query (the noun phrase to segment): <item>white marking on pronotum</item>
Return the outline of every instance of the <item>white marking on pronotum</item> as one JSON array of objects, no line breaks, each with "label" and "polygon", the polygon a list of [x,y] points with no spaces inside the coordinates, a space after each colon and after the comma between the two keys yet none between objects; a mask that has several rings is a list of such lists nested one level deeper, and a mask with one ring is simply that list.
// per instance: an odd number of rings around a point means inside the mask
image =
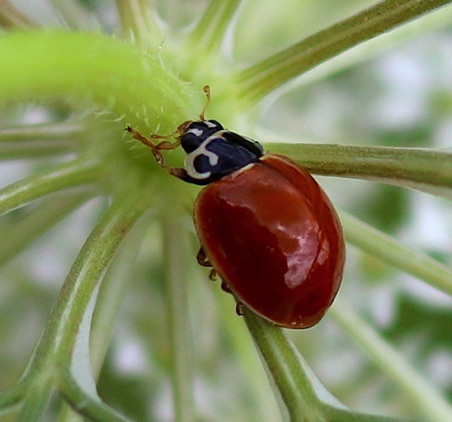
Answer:
[{"label": "white marking on pronotum", "polygon": [[190,177],[201,180],[206,179],[212,175],[210,171],[202,173],[198,172],[195,167],[194,162],[197,157],[201,155],[205,155],[209,159],[209,163],[212,167],[217,165],[219,160],[218,155],[211,151],[207,150],[207,145],[214,139],[218,138],[218,134],[214,134],[201,143],[197,149],[186,155],[185,160],[185,169]]},{"label": "white marking on pronotum", "polygon": [[203,133],[203,130],[198,128],[190,128],[192,129],[188,129],[183,135],[188,134],[186,133],[191,133],[195,135],[197,137],[201,137]]},{"label": "white marking on pronotum", "polygon": [[202,122],[209,128],[214,128],[218,126],[216,123],[211,122],[207,120]]}]

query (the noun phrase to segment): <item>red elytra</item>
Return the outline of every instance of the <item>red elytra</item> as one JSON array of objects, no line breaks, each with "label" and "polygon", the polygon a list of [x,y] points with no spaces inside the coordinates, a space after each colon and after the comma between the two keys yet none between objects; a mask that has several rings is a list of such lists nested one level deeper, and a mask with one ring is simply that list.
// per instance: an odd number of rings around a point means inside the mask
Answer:
[{"label": "red elytra", "polygon": [[266,154],[258,161],[206,186],[200,193],[196,201],[194,215],[196,229],[204,252],[215,271],[219,274],[239,303],[246,306],[259,315],[277,325],[288,328],[308,328],[318,323],[332,303],[340,285],[345,257],[345,248],[340,221],[328,197],[311,175],[288,158],[280,155]]}]

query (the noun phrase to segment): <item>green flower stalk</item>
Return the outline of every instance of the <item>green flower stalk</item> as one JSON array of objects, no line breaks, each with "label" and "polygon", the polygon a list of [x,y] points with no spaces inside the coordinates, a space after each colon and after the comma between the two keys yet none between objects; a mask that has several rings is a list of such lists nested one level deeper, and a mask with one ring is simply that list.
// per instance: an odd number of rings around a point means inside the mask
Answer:
[{"label": "green flower stalk", "polygon": [[[235,26],[245,9],[241,2],[212,0],[205,10],[200,6],[191,25],[183,29],[174,23],[183,17],[181,2],[164,2],[156,8],[146,1],[116,1],[118,27],[113,35],[101,32],[102,17],[91,31],[81,31],[96,20],[80,3],[54,4],[68,28],[45,27],[6,0],[0,11],[0,108],[0,172],[9,180],[8,163],[21,161],[23,176],[0,184],[0,264],[0,343],[8,346],[0,354],[0,414],[28,422],[49,419],[111,421],[142,420],[204,420],[403,421],[421,414],[421,420],[452,421],[452,410],[445,396],[450,395],[450,384],[440,388],[407,357],[407,349],[434,359],[435,351],[426,339],[410,337],[408,308],[418,310],[418,304],[396,287],[399,277],[411,275],[446,295],[452,295],[452,270],[447,252],[433,258],[424,250],[373,228],[351,215],[352,206],[341,214],[347,240],[352,251],[344,279],[344,290],[324,322],[305,333],[287,333],[245,310],[243,318],[236,317],[232,297],[202,281],[208,276],[195,266],[196,241],[190,215],[197,189],[168,176],[154,161],[150,152],[123,131],[128,124],[145,134],[171,134],[184,121],[197,118],[206,102],[202,87],[208,83],[213,95],[206,114],[245,134],[265,133],[261,140],[268,151],[285,154],[315,174],[374,181],[448,198],[452,197],[452,154],[446,149],[429,147],[360,145],[302,142],[310,137],[298,133],[298,143],[288,142],[283,134],[260,131],[258,120],[267,98],[307,71],[318,82],[369,58],[369,52],[358,46],[382,35],[388,47],[397,41],[390,31],[417,19],[435,30],[446,26],[452,12],[447,0],[384,0],[359,11],[290,45],[251,64],[238,63],[226,49],[241,49]],[[92,206],[91,231],[58,288],[45,286],[33,265],[52,234],[58,238],[54,251],[72,247],[73,239],[60,234],[74,214]],[[407,317],[396,331],[408,346],[374,321],[368,299],[382,287],[391,292],[397,317]],[[43,322],[24,352],[15,346],[18,328],[34,311]],[[340,383],[340,355],[347,353],[350,343],[356,345],[354,373]],[[450,322],[450,311],[433,311],[429,300],[422,301],[424,321]],[[339,362],[329,379],[318,360],[327,352],[329,362]],[[288,21],[301,18],[301,9],[314,6],[301,4],[286,10]],[[177,150],[166,155],[170,165],[182,166],[182,153]],[[450,347],[451,337],[439,330],[434,345]],[[344,63],[339,55],[356,47],[363,54]],[[377,390],[374,406],[367,406],[363,398],[369,388]],[[54,267],[44,277],[48,283],[58,271]],[[375,403],[386,405],[382,411],[375,411]],[[447,110],[450,94],[442,103]],[[28,122],[39,115],[38,123]]]}]

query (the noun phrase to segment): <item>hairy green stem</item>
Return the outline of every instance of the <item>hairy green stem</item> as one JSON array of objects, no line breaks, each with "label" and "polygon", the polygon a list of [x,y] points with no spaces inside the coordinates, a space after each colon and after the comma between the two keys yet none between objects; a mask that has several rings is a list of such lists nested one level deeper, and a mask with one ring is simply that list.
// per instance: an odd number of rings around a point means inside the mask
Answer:
[{"label": "hairy green stem", "polygon": [[[189,87],[174,75],[163,68],[160,60],[155,56],[146,54],[136,46],[101,35],[52,30],[37,32],[17,32],[0,37],[0,50],[2,54],[0,65],[0,102],[11,101],[18,102],[36,99],[52,100],[57,99],[67,99],[78,107],[85,108],[87,104],[99,110],[108,110],[112,118],[119,119],[136,127],[149,128],[155,132],[160,126],[162,132],[171,132],[186,118],[192,117]],[[199,105],[203,99],[201,89],[199,89]],[[199,113],[201,106],[192,113]]]}]

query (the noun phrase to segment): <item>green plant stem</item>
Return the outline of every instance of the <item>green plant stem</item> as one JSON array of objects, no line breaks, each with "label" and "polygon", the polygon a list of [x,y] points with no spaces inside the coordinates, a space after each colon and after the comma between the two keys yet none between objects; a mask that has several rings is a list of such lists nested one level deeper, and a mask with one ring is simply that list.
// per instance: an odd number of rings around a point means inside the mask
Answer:
[{"label": "green plant stem", "polygon": [[131,268],[134,268],[134,264],[142,242],[143,236],[147,235],[147,229],[152,222],[148,212],[145,217],[138,221],[119,247],[114,260],[108,268],[100,287],[93,317],[90,341],[91,349],[90,358],[94,375],[97,377],[101,370],[104,359],[111,342],[115,328],[118,315],[123,301],[135,278],[131,274]]},{"label": "green plant stem", "polygon": [[248,310],[244,308],[244,315],[246,323],[268,371],[270,378],[274,383],[285,406],[284,410],[288,410],[290,421],[323,422],[403,422],[396,418],[364,414],[347,409],[330,394],[315,376],[295,347],[287,338],[282,330],[265,321]]},{"label": "green plant stem", "polygon": [[338,297],[335,302],[334,306],[330,309],[329,313],[339,325],[343,332],[364,350],[367,357],[371,360],[394,381],[411,400],[413,405],[422,412],[428,420],[435,421],[449,422],[452,421],[452,409],[445,399],[440,395],[436,389],[429,384],[426,378],[417,373],[404,357],[402,356],[389,344],[371,327],[348,307],[346,303]]},{"label": "green plant stem", "polygon": [[283,331],[257,316],[248,310],[244,309],[244,318],[268,371],[270,376],[279,392],[292,421],[302,420],[308,422],[326,422],[320,409],[321,403],[317,397],[311,383],[310,375],[305,366],[306,365],[293,344],[288,340]]},{"label": "green plant stem", "polygon": [[15,220],[13,225],[9,219],[2,224],[0,222],[0,231],[3,239],[8,239],[8,241],[0,242],[0,265],[23,250],[32,242],[40,237],[51,228],[61,221],[65,217],[88,200],[93,194],[89,192],[74,192],[59,195],[52,198],[47,198],[38,206],[24,216]]},{"label": "green plant stem", "polygon": [[296,44],[238,73],[236,79],[243,97],[255,102],[291,79],[324,62],[332,57],[361,43],[377,36],[413,19],[451,2],[451,0],[386,0],[377,3],[369,8],[326,29],[316,33]]},{"label": "green plant stem", "polygon": [[[73,33],[59,30],[48,30],[40,32],[13,33],[0,37],[0,50],[2,54],[0,65],[0,102],[11,101],[18,102],[36,99],[46,100],[67,99],[78,107],[86,109],[86,105],[111,112],[111,118],[122,119],[125,123],[144,130],[170,132],[183,121],[199,113],[203,99],[203,92],[199,89],[199,102],[193,100],[188,85],[180,81],[177,76],[163,69],[161,62],[156,56],[147,55],[136,46],[107,37],[90,33]],[[196,109],[191,111],[193,104]]]},{"label": "green plant stem", "polygon": [[[331,76],[350,69],[355,68],[362,64],[382,56],[383,54],[415,39],[424,37],[436,32],[450,28],[450,23],[452,20],[452,7],[447,8],[443,7],[439,13],[432,13],[424,16],[408,25],[401,25],[397,30],[387,33],[382,37],[376,37],[360,44],[354,48],[345,51],[339,55],[334,57],[334,60],[328,60],[305,72],[295,84],[305,87],[325,80]],[[291,83],[285,85],[284,90],[292,90]]]},{"label": "green plant stem", "polygon": [[[42,373],[53,372],[58,378],[58,384],[60,389],[67,398],[76,408],[82,403],[86,403],[94,409],[104,412],[103,407],[98,402],[97,395],[93,392],[89,393],[89,386],[84,386],[83,399],[77,396],[82,394],[81,387],[76,383],[85,378],[89,381],[91,373],[84,373],[83,379],[79,376],[77,381],[72,377],[73,363],[85,367],[90,367],[88,354],[82,359],[78,353],[77,358],[86,361],[78,362],[73,362],[76,344],[84,344],[76,339],[80,336],[84,336],[86,345],[89,340],[89,333],[88,329],[80,331],[81,324],[87,317],[87,312],[91,312],[94,305],[94,298],[101,279],[106,269],[110,264],[120,243],[124,237],[149,206],[150,198],[141,192],[131,196],[130,192],[116,198],[87,240],[67,277],[55,306],[49,318],[48,323],[37,347],[33,358],[25,375],[25,380],[31,382]],[[75,397],[71,396],[71,392],[77,393]]]},{"label": "green plant stem", "polygon": [[76,186],[82,187],[99,179],[102,174],[102,169],[96,161],[78,159],[71,162],[62,164],[55,166],[50,170],[38,172],[32,176],[27,177],[0,190],[0,215],[11,211],[16,208],[21,207],[38,198],[54,192],[63,191]]},{"label": "green plant stem", "polygon": [[[263,369],[260,359],[256,359],[256,344],[249,340],[249,330],[243,323],[242,318],[231,316],[227,318],[221,317],[215,322],[217,329],[226,334],[238,363],[249,385],[245,387],[253,394],[259,404],[258,408],[248,409],[248,413],[245,414],[248,420],[255,419],[262,422],[272,422],[280,420],[280,410],[277,405],[277,396],[272,400],[262,400],[259,398],[269,396],[272,392],[268,383],[268,379],[267,375]],[[217,295],[216,306],[216,315],[223,316],[231,314],[234,306],[232,298],[220,291]]]},{"label": "green plant stem", "polygon": [[406,418],[402,420],[402,419],[384,416],[367,414],[360,413],[347,410],[343,409],[339,409],[331,406],[324,406],[323,412],[328,422],[407,422]]},{"label": "green plant stem", "polygon": [[412,148],[347,146],[327,144],[295,144],[271,143],[265,145],[267,152],[279,153],[290,157],[311,172],[322,175],[349,177],[382,182],[415,189],[452,198],[452,153],[440,150]]},{"label": "green plant stem", "polygon": [[447,294],[452,296],[452,269],[447,267],[436,260],[420,252],[402,245],[389,236],[360,221],[347,213],[341,212],[341,217],[347,242],[370,254],[374,257],[378,258],[424,281],[430,285]]},{"label": "green plant stem", "polygon": [[115,411],[100,400],[87,395],[86,392],[81,389],[77,383],[77,380],[72,378],[72,375],[66,374],[65,378],[66,382],[64,382],[61,388],[61,393],[74,410],[84,416],[84,420],[87,419],[94,422],[133,422],[122,415]]},{"label": "green plant stem", "polygon": [[190,332],[188,305],[188,285],[186,277],[188,241],[186,237],[183,218],[172,214],[165,218],[162,225],[164,253],[164,273],[169,321],[170,350],[172,366],[172,381],[174,416],[175,422],[187,422],[195,420],[194,413],[193,357]]},{"label": "green plant stem", "polygon": [[43,420],[47,405],[50,399],[52,391],[52,381],[45,373],[43,377],[38,377],[30,384],[19,416],[17,419],[20,422],[34,422]]},{"label": "green plant stem", "polygon": [[41,157],[70,152],[75,150],[76,146],[74,138],[81,134],[83,129],[82,126],[75,123],[64,122],[62,123],[39,125],[33,125],[17,128],[0,130],[0,160],[17,159]]},{"label": "green plant stem", "polygon": [[161,33],[158,25],[153,17],[152,12],[155,6],[151,2],[140,0],[116,0],[116,3],[120,20],[123,37],[128,39],[138,45],[147,50],[159,48],[158,47],[164,37]]},{"label": "green plant stem", "polygon": [[221,44],[223,42],[225,33],[229,26],[232,18],[240,3],[240,0],[213,0],[193,31],[190,36],[189,42],[195,45],[202,45],[206,54],[217,55]]},{"label": "green plant stem", "polygon": [[[147,228],[150,223],[149,215],[139,220],[125,238],[115,254],[115,258],[109,266],[103,279],[98,293],[90,330],[89,350],[84,350],[88,354],[94,379],[97,379],[100,372],[115,329],[117,319],[123,301],[131,284],[134,280],[130,273],[130,269],[134,263],[141,245],[143,237],[147,232]],[[61,409],[58,420],[60,422],[81,422],[85,419],[75,413],[69,403]],[[72,394],[72,390],[68,390],[67,396],[72,404],[75,398]],[[98,411],[96,403],[91,403],[90,406],[94,406],[91,412],[98,416]],[[69,383],[74,383],[72,375],[68,373]],[[112,411],[109,409],[100,409],[101,412]],[[88,344],[85,338],[81,343]],[[87,414],[88,410],[84,409],[83,413]],[[85,327],[80,330],[86,332]],[[89,366],[85,371],[90,370]],[[81,359],[86,359],[83,355]],[[115,413],[115,417],[119,416]]]},{"label": "green plant stem", "polygon": [[50,318],[50,326],[44,334],[43,338],[51,343],[57,352],[62,365],[66,366],[71,357],[72,350],[78,331],[79,326],[87,309],[91,298],[101,279],[112,260],[118,247],[125,236],[149,206],[150,198],[141,191],[139,195],[124,194],[116,198],[89,237],[82,249],[65,281],[56,307]]},{"label": "green plant stem", "polygon": [[7,414],[20,405],[27,392],[27,387],[25,383],[20,383],[20,382],[6,391],[2,391],[2,394],[0,394],[0,417]]}]

